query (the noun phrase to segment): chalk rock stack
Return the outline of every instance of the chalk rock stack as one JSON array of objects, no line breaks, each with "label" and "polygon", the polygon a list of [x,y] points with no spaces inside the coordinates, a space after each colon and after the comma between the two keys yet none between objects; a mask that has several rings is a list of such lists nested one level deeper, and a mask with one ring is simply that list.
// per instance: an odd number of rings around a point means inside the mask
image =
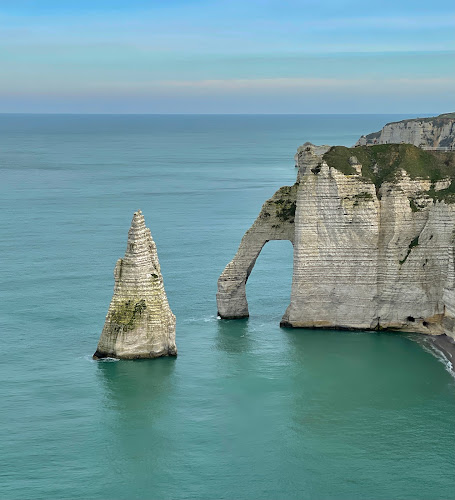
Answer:
[{"label": "chalk rock stack", "polygon": [[144,217],[140,210],[134,213],[128,236],[127,248],[124,258],[117,261],[114,272],[115,281],[114,294],[109,307],[104,326],[95,354],[94,359],[109,357],[124,359],[154,358],[162,356],[177,356],[175,340],[175,317],[170,309],[165,291],[155,243],[152,238],[150,230],[146,227]]}]

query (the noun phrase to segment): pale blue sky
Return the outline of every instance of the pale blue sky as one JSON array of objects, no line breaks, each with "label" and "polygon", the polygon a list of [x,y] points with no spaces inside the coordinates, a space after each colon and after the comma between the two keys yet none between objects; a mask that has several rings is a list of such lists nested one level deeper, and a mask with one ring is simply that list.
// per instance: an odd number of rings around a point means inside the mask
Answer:
[{"label": "pale blue sky", "polygon": [[0,112],[209,113],[437,113],[455,110],[455,8],[453,1],[385,0],[376,3],[355,1],[239,0],[220,1],[190,0],[145,1],[137,0],[0,0]]}]

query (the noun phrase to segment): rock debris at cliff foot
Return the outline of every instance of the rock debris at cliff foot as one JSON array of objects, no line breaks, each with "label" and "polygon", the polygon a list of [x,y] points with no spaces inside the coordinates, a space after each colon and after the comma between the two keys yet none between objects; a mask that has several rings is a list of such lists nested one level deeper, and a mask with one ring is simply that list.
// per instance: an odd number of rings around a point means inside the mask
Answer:
[{"label": "rock debris at cliff foot", "polygon": [[155,358],[162,356],[176,356],[175,331],[176,321],[168,303],[157,253],[156,245],[151,235],[150,229],[146,227],[144,217],[140,210],[134,213],[128,236],[127,247],[124,258],[117,261],[114,271],[115,284],[112,298],[98,345],[93,358],[98,359],[108,357],[123,359]]}]

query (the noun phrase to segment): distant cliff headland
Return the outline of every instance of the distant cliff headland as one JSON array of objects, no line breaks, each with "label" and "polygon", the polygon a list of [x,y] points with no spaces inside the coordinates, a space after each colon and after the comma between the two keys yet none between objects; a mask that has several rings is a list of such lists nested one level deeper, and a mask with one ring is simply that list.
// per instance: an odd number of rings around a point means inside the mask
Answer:
[{"label": "distant cliff headland", "polygon": [[455,113],[446,113],[436,117],[409,119],[396,122],[392,122],[385,125],[382,130],[362,136],[355,145],[391,144],[394,143],[406,143],[415,145],[424,149],[446,149],[451,150],[455,149]]},{"label": "distant cliff headland", "polygon": [[[296,183],[279,189],[263,206],[257,219],[243,237],[238,252],[219,277],[217,299],[218,311],[221,318],[241,318],[249,315],[245,285],[263,245],[271,240],[290,240],[294,246],[293,277],[290,304],[282,319],[282,326],[294,327],[405,331],[437,335],[446,334],[455,340],[455,153],[424,150],[412,144],[402,144],[410,135],[397,136],[392,130],[424,129],[430,135],[428,124],[446,132],[444,145],[453,139],[453,118],[448,125],[445,118],[411,120],[387,125],[389,133],[378,133],[377,140],[386,141],[396,137],[398,144],[381,144],[348,148],[341,146],[317,146],[307,143],[300,147],[296,156],[298,171]],[[431,144],[442,144],[440,134]]]}]

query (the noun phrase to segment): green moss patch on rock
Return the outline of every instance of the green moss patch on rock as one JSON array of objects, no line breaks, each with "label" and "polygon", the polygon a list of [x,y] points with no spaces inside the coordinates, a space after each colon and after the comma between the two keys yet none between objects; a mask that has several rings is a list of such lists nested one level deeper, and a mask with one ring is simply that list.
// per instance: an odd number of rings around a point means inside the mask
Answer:
[{"label": "green moss patch on rock", "polygon": [[428,195],[435,200],[441,201],[445,201],[447,203],[455,203],[455,182],[453,179],[451,183],[447,188],[440,190],[436,191],[433,184],[431,188],[428,192]]},{"label": "green moss patch on rock", "polygon": [[147,308],[146,301],[143,299],[137,301],[135,300],[129,300],[117,305],[111,315],[111,321],[119,325],[124,327],[124,329],[131,329],[136,325],[137,321],[141,316],[143,311]]},{"label": "green moss patch on rock", "polygon": [[[294,223],[295,214],[296,212],[296,195],[297,197],[298,182],[291,186],[283,186],[275,193],[273,197],[266,202],[263,207],[259,217],[262,219],[267,219],[274,215],[280,222],[285,222]],[[273,224],[271,228],[276,228],[280,227],[279,224]],[[271,220],[273,223],[273,218]]]},{"label": "green moss patch on rock", "polygon": [[284,222],[289,220],[294,219],[296,210],[296,201],[287,199],[281,199],[275,201],[276,209],[276,215],[280,220]]},{"label": "green moss patch on rock", "polygon": [[274,198],[273,202],[275,206],[275,212],[276,216],[280,221],[284,222],[288,221],[292,223],[294,221],[296,209],[296,197],[298,185],[296,182],[293,186],[285,186],[279,189]]}]

